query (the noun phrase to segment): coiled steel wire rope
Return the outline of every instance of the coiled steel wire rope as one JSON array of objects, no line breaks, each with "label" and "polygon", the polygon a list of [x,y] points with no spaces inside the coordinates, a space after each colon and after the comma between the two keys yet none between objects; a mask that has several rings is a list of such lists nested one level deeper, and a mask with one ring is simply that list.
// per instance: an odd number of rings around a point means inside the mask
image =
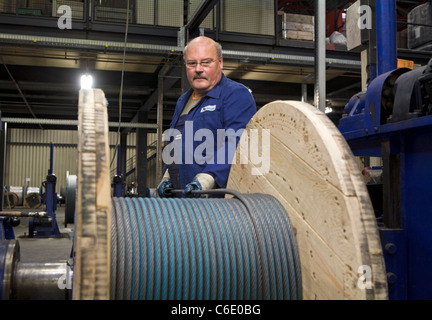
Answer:
[{"label": "coiled steel wire rope", "polygon": [[111,279],[111,299],[181,300],[278,299],[302,299],[302,294],[300,261],[295,234],[288,216],[281,204],[272,196],[260,194],[246,195],[227,190],[218,190],[221,192],[234,194],[234,198],[221,199],[213,198],[206,199],[180,198],[112,198]]}]

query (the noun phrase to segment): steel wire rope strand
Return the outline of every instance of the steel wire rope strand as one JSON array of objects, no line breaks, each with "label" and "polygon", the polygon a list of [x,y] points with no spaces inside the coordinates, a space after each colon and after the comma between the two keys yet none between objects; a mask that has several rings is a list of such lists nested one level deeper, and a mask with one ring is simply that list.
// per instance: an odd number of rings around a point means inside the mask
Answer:
[{"label": "steel wire rope strand", "polygon": [[206,219],[207,230],[209,239],[211,259],[210,269],[208,271],[210,275],[210,283],[209,300],[215,300],[222,296],[223,296],[223,268],[219,267],[223,265],[222,245],[220,229],[217,225],[217,220],[214,215],[214,211],[212,210],[210,205],[204,206],[202,213]]},{"label": "steel wire rope strand", "polygon": [[181,240],[177,245],[176,266],[177,269],[175,274],[177,282],[177,286],[175,291],[175,296],[177,300],[183,299],[188,295],[189,285],[189,278],[188,274],[189,266],[189,249],[185,227],[184,223],[184,219],[182,219],[183,212],[180,207],[179,202],[172,199],[166,199],[173,209],[171,217],[172,217],[172,221],[178,225],[179,235]]},{"label": "steel wire rope strand", "polygon": [[180,263],[182,255],[184,251],[182,245],[184,242],[184,236],[183,227],[177,219],[177,203],[173,202],[172,199],[167,199],[167,204],[171,210],[168,210],[169,214],[170,222],[174,230],[175,246],[175,252],[171,259],[177,263],[173,266],[175,270],[171,276],[173,286],[169,288],[172,289],[169,299],[174,299],[179,300],[181,297],[181,291],[183,282],[182,271],[183,265]]},{"label": "steel wire rope strand", "polygon": [[220,285],[218,299],[229,299],[230,293],[231,276],[231,272],[223,272],[228,270],[232,271],[234,264],[232,264],[232,253],[233,249],[230,245],[229,237],[229,233],[223,219],[220,208],[216,205],[216,201],[211,201],[208,203],[214,205],[211,211],[214,215],[214,220],[216,224],[217,228],[220,232],[219,237],[220,235],[220,256],[219,261],[221,261],[219,272]]},{"label": "steel wire rope strand", "polygon": [[[294,299],[302,299],[302,287],[297,284],[301,284],[301,275],[300,258],[297,245],[297,240],[295,236],[295,232],[290,221],[285,221],[288,217],[285,212],[285,210],[279,202],[274,198],[269,198],[268,200],[271,205],[270,206],[277,214],[269,216],[274,219],[276,225],[286,222],[287,229],[283,229],[281,243],[282,247],[283,246],[282,250],[288,254],[286,264],[288,268],[289,280],[289,284],[290,294],[294,294]],[[285,249],[285,246],[289,246],[289,249]]]},{"label": "steel wire rope strand", "polygon": [[[156,284],[158,290],[155,297],[156,299],[160,299],[167,300],[167,289],[169,274],[168,270],[169,262],[172,250],[172,246],[167,246],[170,244],[167,240],[167,236],[169,234],[166,229],[166,226],[164,222],[166,214],[165,206],[160,202],[151,197],[150,202],[156,210],[155,220],[156,226],[160,235],[160,249],[158,257],[160,262],[159,263],[161,266],[161,271],[158,278],[159,280],[159,285]],[[161,211],[164,210],[164,212]]]},{"label": "steel wire rope strand", "polygon": [[135,300],[138,298],[140,275],[139,277],[140,271],[140,255],[137,255],[136,252],[140,252],[139,247],[140,249],[139,239],[140,235],[138,229],[138,219],[136,211],[135,213],[135,208],[132,204],[130,198],[124,198],[124,201],[127,207],[129,215],[129,219],[131,226],[131,241],[132,247],[131,249],[133,254],[132,259],[131,283],[130,294],[131,300]]},{"label": "steel wire rope strand", "polygon": [[[245,261],[244,257],[245,245],[244,247],[245,242],[244,235],[239,232],[237,217],[239,216],[239,211],[235,207],[235,202],[238,200],[216,201],[211,200],[211,203],[220,208],[218,211],[222,218],[221,220],[225,229],[227,230],[228,238],[228,249],[229,257],[228,261],[231,261],[230,284],[225,288],[230,291],[225,294],[226,299],[245,299],[244,293],[245,279]],[[228,213],[233,210],[233,214]]]},{"label": "steel wire rope strand", "polygon": [[112,280],[116,283],[112,287],[111,297],[118,299],[185,299],[189,300],[202,299],[206,300],[239,299],[301,299],[301,280],[300,263],[295,235],[288,216],[281,204],[272,196],[258,194],[250,195],[237,194],[231,199],[179,199],[136,198],[132,199],[113,198],[112,249]]},{"label": "steel wire rope strand", "polygon": [[137,224],[134,230],[138,230],[138,236],[136,245],[139,250],[139,259],[135,259],[136,263],[134,285],[135,290],[134,293],[134,299],[142,300],[142,292],[144,277],[144,271],[141,267],[144,263],[144,256],[145,248],[144,246],[145,240],[143,239],[145,235],[142,228],[141,213],[140,215],[139,205],[135,197],[131,199],[127,198],[126,197],[126,201],[128,201],[136,217],[135,223]]},{"label": "steel wire rope strand", "polygon": [[116,238],[112,239],[111,250],[112,259],[111,264],[111,269],[116,271],[115,276],[112,276],[111,281],[115,286],[115,291],[110,295],[116,299],[124,299],[123,293],[124,283],[124,274],[125,264],[121,263],[117,263],[117,261],[125,261],[125,235],[123,226],[122,211],[119,201],[114,201],[112,208],[115,213],[112,218],[112,222],[114,226],[112,233],[116,235]]},{"label": "steel wire rope strand", "polygon": [[[117,243],[118,239],[117,230],[117,224],[116,220],[117,210],[115,210],[115,206],[118,204],[114,202],[112,204],[111,216],[112,214],[111,223],[111,251],[112,259],[111,257],[110,276],[110,299],[113,300],[117,298],[116,295],[116,289],[117,263],[111,263],[116,260],[117,260],[118,255],[117,251]],[[115,243],[116,245],[112,245]]]},{"label": "steel wire rope strand", "polygon": [[168,292],[167,300],[173,300],[175,296],[176,290],[176,286],[175,284],[177,280],[177,300],[180,296],[178,291],[181,287],[179,272],[179,269],[181,273],[181,268],[176,268],[176,262],[181,260],[181,255],[180,236],[177,223],[175,218],[175,214],[173,214],[173,207],[171,201],[166,201],[167,205],[165,206],[166,214],[166,225],[170,248],[169,261],[169,279],[167,280]]},{"label": "steel wire rope strand", "polygon": [[215,256],[214,242],[214,238],[213,233],[209,219],[210,212],[209,207],[205,205],[203,201],[189,201],[190,205],[196,204],[196,208],[195,206],[194,209],[198,217],[200,222],[199,226],[201,234],[203,239],[204,257],[203,264],[204,262],[203,285],[203,295],[202,299],[207,300],[212,299],[212,288],[216,288],[216,277],[215,268],[216,264],[212,261],[211,257]]},{"label": "steel wire rope strand", "polygon": [[[295,284],[301,284],[301,273],[300,258],[297,246],[297,241],[295,237],[295,233],[289,218],[281,204],[274,197],[268,196],[266,201],[268,201],[267,206],[273,208],[279,215],[287,226],[287,230],[283,229],[284,233],[288,233],[288,243],[291,249],[287,251],[291,257],[289,265],[290,269],[289,275],[291,280],[291,286],[295,289],[296,298],[302,299],[302,287]],[[201,194],[230,194],[241,201],[245,206],[250,215],[254,210],[254,206],[249,204],[251,197],[246,197],[242,194],[234,190],[226,189],[214,189],[216,190],[196,191],[192,191],[192,193]],[[172,193],[182,193],[184,190],[171,190]]]},{"label": "steel wire rope strand", "polygon": [[[255,243],[258,244],[256,253],[257,259],[257,288],[256,295],[256,299],[262,299],[269,296],[270,285],[268,281],[264,281],[269,277],[268,272],[268,268],[265,267],[268,266],[268,261],[265,259],[267,247],[261,242],[263,241],[258,241],[259,235],[263,235],[262,231],[262,227],[253,219],[253,215],[255,211],[249,200],[242,194],[236,191],[227,189],[215,189],[211,190],[196,190],[192,191],[192,194],[231,194],[241,202],[246,209],[246,213],[249,215],[251,224],[251,234],[255,236]],[[172,189],[169,193],[176,194],[180,194],[184,192],[184,190]]]},{"label": "steel wire rope strand", "polygon": [[149,203],[148,199],[139,198],[139,200],[143,207],[143,213],[148,215],[144,218],[146,229],[149,240],[147,244],[147,248],[148,258],[147,262],[149,270],[147,276],[147,287],[146,294],[147,300],[153,300],[155,292],[155,282],[157,281],[158,271],[158,261],[157,257],[159,248],[158,234],[157,229],[151,227],[153,211]]},{"label": "steel wire rope strand", "polygon": [[132,198],[132,200],[136,214],[137,214],[137,220],[139,236],[139,279],[138,284],[139,288],[138,295],[137,299],[144,299],[145,295],[144,289],[148,287],[147,284],[147,278],[148,264],[146,263],[148,260],[148,248],[147,244],[151,242],[151,238],[145,230],[146,226],[145,218],[141,213],[144,212],[143,203],[142,205],[139,198]]},{"label": "steel wire rope strand", "polygon": [[187,283],[189,284],[187,293],[182,299],[192,300],[195,299],[196,286],[197,282],[197,267],[200,268],[197,255],[197,251],[200,251],[197,246],[197,242],[195,238],[191,222],[193,218],[189,210],[186,209],[185,204],[186,200],[184,201],[179,201],[179,207],[182,208],[182,216],[184,224],[186,228],[186,239],[189,239],[189,248],[187,257],[190,268],[185,268],[185,279],[188,279]]},{"label": "steel wire rope strand", "polygon": [[252,232],[252,228],[250,219],[249,215],[240,214],[242,209],[240,201],[233,201],[232,209],[235,211],[234,219],[237,223],[240,233],[238,234],[242,235],[241,240],[244,250],[242,250],[242,254],[245,259],[243,263],[244,269],[245,270],[243,275],[244,285],[244,293],[242,296],[247,300],[258,298],[253,294],[257,292],[258,285],[256,280],[257,268],[257,260],[255,244],[251,236]]},{"label": "steel wire rope strand", "polygon": [[231,215],[226,213],[231,209],[237,210],[233,204],[230,209],[225,201],[219,201],[214,203],[222,207],[221,213],[222,211],[228,223],[232,230],[231,234],[233,243],[233,254],[235,258],[236,262],[236,272],[233,273],[234,278],[232,282],[232,286],[230,289],[232,293],[232,299],[245,299],[245,277],[246,271],[244,262],[249,261],[245,257],[245,251],[247,256],[246,248],[244,239],[241,235],[236,217],[238,216],[238,211]]},{"label": "steel wire rope strand", "polygon": [[[289,298],[288,289],[286,282],[287,277],[283,277],[283,274],[289,274],[287,270],[283,268],[283,264],[285,253],[284,251],[281,252],[279,247],[283,244],[278,239],[279,234],[275,229],[275,225],[272,220],[272,215],[277,212],[273,210],[269,211],[270,206],[268,204],[268,200],[264,201],[260,198],[254,200],[255,205],[254,209],[260,212],[265,212],[265,214],[259,214],[257,215],[261,221],[261,225],[265,226],[267,238],[266,239],[266,243],[268,248],[267,253],[267,260],[269,261],[270,269],[270,290],[271,288],[270,297],[273,299],[284,299],[284,297]],[[277,282],[281,285],[276,285]]]},{"label": "steel wire rope strand", "polygon": [[191,299],[195,299],[201,300],[205,299],[208,300],[208,291],[209,287],[208,283],[209,279],[207,275],[207,272],[209,268],[209,254],[208,239],[207,234],[205,231],[204,222],[202,218],[201,213],[204,209],[201,201],[193,201],[192,199],[188,199],[183,203],[191,210],[187,210],[191,213],[190,218],[193,222],[193,228],[197,231],[193,233],[197,236],[195,236],[197,253],[195,262],[198,267],[198,271],[195,275],[197,285],[195,286],[196,290],[191,294]]},{"label": "steel wire rope strand", "polygon": [[131,231],[129,219],[131,214],[125,203],[125,198],[118,198],[118,203],[120,210],[117,215],[117,219],[121,219],[122,222],[120,226],[117,231],[119,235],[123,238],[122,244],[119,248],[122,256],[125,263],[123,268],[124,272],[120,286],[123,289],[119,291],[121,299],[128,299],[130,298],[128,293],[131,287],[131,276],[132,278],[134,255],[132,254],[133,246],[133,238],[134,236]]}]

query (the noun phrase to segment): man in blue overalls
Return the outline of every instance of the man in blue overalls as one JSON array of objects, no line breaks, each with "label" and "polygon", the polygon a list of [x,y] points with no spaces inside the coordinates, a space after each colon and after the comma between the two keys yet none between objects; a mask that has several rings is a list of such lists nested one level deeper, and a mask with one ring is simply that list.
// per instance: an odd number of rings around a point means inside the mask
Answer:
[{"label": "man in blue overalls", "polygon": [[192,190],[206,190],[226,187],[233,156],[242,131],[256,112],[256,105],[250,90],[243,85],[225,77],[222,71],[223,67],[222,49],[219,43],[207,37],[202,36],[191,40],[184,50],[184,58],[188,81],[192,87],[178,99],[171,124],[169,134],[171,141],[164,149],[164,154],[178,152],[170,159],[176,159],[167,164],[167,169],[157,189],[160,197],[166,196],[164,191],[169,188],[184,189],[184,196],[192,196]]}]

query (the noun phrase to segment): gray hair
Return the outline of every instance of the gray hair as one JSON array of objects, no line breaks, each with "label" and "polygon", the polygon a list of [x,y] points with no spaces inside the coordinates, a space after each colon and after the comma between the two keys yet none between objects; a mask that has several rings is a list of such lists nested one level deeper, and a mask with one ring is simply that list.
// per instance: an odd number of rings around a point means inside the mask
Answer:
[{"label": "gray hair", "polygon": [[[215,41],[214,40],[214,45],[216,50],[217,56],[218,59],[222,58],[222,48],[221,44]],[[186,57],[186,53],[188,48],[188,45],[186,45],[183,50],[183,58],[185,61]]]}]

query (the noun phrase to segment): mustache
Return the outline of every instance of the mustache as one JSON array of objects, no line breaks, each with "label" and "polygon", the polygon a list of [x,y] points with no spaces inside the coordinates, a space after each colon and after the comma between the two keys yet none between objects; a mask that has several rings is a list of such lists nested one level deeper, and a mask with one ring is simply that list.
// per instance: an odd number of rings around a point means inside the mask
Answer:
[{"label": "mustache", "polygon": [[193,78],[193,80],[200,79],[208,80],[209,79],[205,76],[201,75],[195,75]]}]

